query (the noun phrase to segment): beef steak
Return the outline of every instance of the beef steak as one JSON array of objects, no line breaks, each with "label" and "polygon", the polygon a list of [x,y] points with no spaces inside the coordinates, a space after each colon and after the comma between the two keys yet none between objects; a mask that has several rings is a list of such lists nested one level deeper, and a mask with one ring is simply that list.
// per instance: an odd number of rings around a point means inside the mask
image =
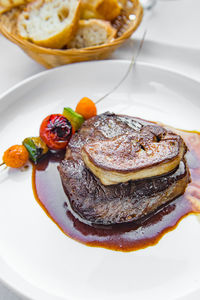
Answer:
[{"label": "beef steak", "polygon": [[[104,185],[86,166],[82,157],[82,150],[84,145],[107,140],[125,135],[129,135],[136,133],[145,132],[150,135],[154,134],[159,141],[161,135],[168,135],[172,133],[164,128],[153,123],[137,118],[112,114],[113,113],[105,113],[86,120],[80,129],[71,139],[68,145],[65,158],[58,167],[60,174],[64,190],[68,198],[68,202],[72,210],[81,218],[83,222],[90,223],[107,225],[126,222],[135,221],[151,213],[162,205],[184,193],[186,187],[190,179],[188,168],[183,155],[182,159],[175,168],[166,174],[158,176],[136,180],[110,185]],[[158,167],[160,162],[157,162]]]}]

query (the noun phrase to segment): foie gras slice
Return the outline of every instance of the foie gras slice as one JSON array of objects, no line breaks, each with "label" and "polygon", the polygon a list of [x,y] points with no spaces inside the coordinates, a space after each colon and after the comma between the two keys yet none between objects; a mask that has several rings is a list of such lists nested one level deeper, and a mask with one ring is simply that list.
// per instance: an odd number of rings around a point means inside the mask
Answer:
[{"label": "foie gras slice", "polygon": [[187,148],[182,138],[178,135],[170,131],[164,130],[161,135],[157,136],[146,129],[140,133],[126,134],[110,139],[101,141],[101,140],[84,145],[82,149],[82,157],[85,164],[96,177],[98,177],[103,185],[111,185],[129,181],[130,180],[136,180],[163,175],[175,169],[183,158],[187,150]]}]

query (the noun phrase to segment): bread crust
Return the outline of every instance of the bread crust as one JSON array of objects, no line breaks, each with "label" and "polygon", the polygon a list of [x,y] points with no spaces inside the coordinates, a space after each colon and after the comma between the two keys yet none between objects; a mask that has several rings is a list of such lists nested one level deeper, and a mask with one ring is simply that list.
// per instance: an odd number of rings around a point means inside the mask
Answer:
[{"label": "bread crust", "polygon": [[122,8],[122,6],[118,0],[82,0],[81,5],[81,19],[88,19],[93,18],[98,19],[102,19],[106,20],[111,21],[117,17],[120,13]]},{"label": "bread crust", "polygon": [[0,0],[0,14],[2,14],[12,9],[21,5],[25,5],[27,2],[31,2],[27,0]]}]

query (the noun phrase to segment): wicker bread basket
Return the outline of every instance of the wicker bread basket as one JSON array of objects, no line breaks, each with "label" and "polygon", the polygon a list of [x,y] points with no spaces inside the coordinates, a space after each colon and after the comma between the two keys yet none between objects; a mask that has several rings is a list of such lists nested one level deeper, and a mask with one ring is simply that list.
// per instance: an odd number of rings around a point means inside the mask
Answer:
[{"label": "wicker bread basket", "polygon": [[33,59],[39,63],[47,68],[50,68],[71,63],[92,60],[96,60],[108,58],[110,54],[125,42],[132,34],[137,28],[142,20],[143,12],[142,6],[140,5],[139,1],[135,1],[136,4],[132,13],[131,16],[127,16],[126,12],[121,16],[119,16],[118,20],[114,20],[114,25],[118,24],[118,36],[109,43],[98,46],[88,48],[76,49],[65,49],[59,50],[41,47],[21,38],[17,33],[16,26],[17,18],[22,8],[14,8],[11,10],[0,15],[0,32],[8,39],[12,42],[16,44],[26,53]]}]

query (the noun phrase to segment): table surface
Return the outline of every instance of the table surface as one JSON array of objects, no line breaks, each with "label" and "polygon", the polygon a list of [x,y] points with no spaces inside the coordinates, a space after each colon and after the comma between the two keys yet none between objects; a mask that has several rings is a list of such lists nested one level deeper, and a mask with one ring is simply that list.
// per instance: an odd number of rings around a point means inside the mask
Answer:
[{"label": "table surface", "polygon": [[[148,24],[148,29],[146,38],[138,60],[154,64],[186,75],[196,80],[200,81],[200,38],[199,34],[200,24],[200,0],[160,0],[153,11],[151,19]],[[2,94],[14,85],[31,76],[45,70],[44,68],[25,55],[23,51],[0,35],[0,47],[1,51],[0,60],[0,94]],[[132,49],[136,49],[141,37],[145,26],[145,21],[143,24],[126,44],[125,44],[112,55],[110,59],[130,59],[132,55]],[[22,300],[26,299],[16,294],[2,283],[0,283],[0,300]],[[193,300],[200,299],[200,292],[195,293],[181,300]]]}]

